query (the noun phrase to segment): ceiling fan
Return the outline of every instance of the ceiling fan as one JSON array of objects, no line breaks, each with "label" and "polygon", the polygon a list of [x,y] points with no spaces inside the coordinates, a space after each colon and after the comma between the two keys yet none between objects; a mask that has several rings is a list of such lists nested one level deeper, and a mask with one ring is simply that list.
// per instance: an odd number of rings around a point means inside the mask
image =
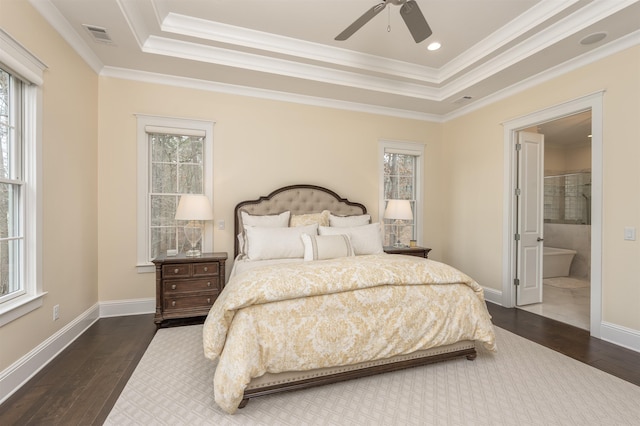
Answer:
[{"label": "ceiling fan", "polygon": [[374,6],[366,12],[349,26],[334,39],[342,42],[347,39],[384,9],[390,3],[396,5],[401,5],[400,14],[417,44],[429,37],[433,33],[419,8],[418,3],[414,0],[383,0],[382,2]]}]

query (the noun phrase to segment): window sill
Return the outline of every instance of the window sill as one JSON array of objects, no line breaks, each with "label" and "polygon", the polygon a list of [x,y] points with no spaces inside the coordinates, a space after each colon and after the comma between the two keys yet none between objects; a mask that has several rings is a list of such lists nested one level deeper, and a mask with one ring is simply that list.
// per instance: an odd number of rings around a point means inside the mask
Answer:
[{"label": "window sill", "polygon": [[35,295],[24,295],[13,300],[0,304],[0,328],[12,321],[21,317],[42,306],[43,302],[43,297],[48,293],[43,292]]}]

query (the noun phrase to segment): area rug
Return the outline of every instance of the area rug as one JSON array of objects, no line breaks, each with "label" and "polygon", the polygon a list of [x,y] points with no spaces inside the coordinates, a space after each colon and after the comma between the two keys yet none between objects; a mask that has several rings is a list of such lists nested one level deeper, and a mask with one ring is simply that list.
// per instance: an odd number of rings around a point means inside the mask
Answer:
[{"label": "area rug", "polygon": [[214,363],[204,358],[202,347],[202,325],[159,329],[108,417],[105,425],[419,425],[640,425],[640,387],[634,385],[496,327],[499,351],[493,355],[480,347],[476,361],[460,359],[303,390],[256,398],[234,415],[225,414],[214,402],[212,381],[215,368]]}]

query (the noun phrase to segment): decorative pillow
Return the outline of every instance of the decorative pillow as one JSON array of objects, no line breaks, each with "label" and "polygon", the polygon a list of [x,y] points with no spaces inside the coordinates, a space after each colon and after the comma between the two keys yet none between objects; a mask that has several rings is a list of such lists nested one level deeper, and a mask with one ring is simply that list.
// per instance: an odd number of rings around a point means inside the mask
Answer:
[{"label": "decorative pillow", "polygon": [[337,235],[318,236],[314,235],[304,234],[301,236],[304,246],[304,259],[305,261],[330,259],[342,257],[354,256],[354,253],[349,236],[345,234]]},{"label": "decorative pillow", "polygon": [[304,246],[301,237],[302,234],[317,234],[318,224],[297,227],[289,227],[285,228],[277,227],[265,227],[245,226],[246,244],[246,252],[248,260],[260,260],[290,258],[304,258]]},{"label": "decorative pillow", "polygon": [[343,216],[336,216],[330,213],[329,220],[329,225],[332,227],[348,227],[361,226],[370,224],[371,216],[368,214],[361,215]]},{"label": "decorative pillow", "polygon": [[319,227],[319,233],[321,236],[330,235],[335,235],[344,234],[349,235],[355,255],[378,254],[384,252],[383,247],[381,228],[379,223],[374,223],[366,225],[350,227]]},{"label": "decorative pillow", "polygon": [[302,226],[313,224],[317,224],[320,226],[329,226],[329,220],[330,210],[325,210],[320,213],[316,213],[297,215],[291,215],[289,226],[293,227]]}]

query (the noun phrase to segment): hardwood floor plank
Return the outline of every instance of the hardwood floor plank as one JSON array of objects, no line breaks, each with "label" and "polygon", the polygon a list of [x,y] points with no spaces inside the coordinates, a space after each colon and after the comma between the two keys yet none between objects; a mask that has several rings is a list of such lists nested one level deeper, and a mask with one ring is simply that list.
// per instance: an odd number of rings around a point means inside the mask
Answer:
[{"label": "hardwood floor plank", "polygon": [[591,337],[588,331],[522,310],[505,308],[488,302],[487,305],[494,324],[498,326],[556,351],[637,385],[640,386],[640,353]]},{"label": "hardwood floor plank", "polygon": [[117,399],[115,392],[120,393],[155,334],[156,328],[153,322],[153,314],[100,319],[24,386],[0,406],[0,425],[35,425],[102,424]]}]

